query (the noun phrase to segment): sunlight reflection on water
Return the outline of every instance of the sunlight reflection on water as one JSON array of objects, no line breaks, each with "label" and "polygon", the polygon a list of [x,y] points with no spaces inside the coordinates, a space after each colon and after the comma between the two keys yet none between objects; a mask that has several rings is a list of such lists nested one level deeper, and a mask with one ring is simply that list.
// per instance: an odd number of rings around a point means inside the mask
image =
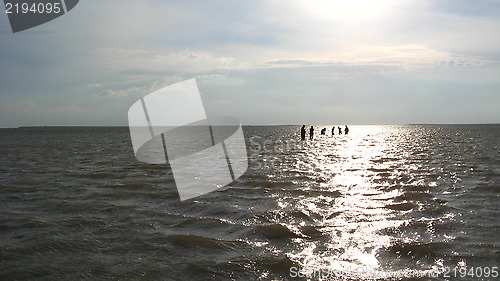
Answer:
[{"label": "sunlight reflection on water", "polygon": [[[387,204],[402,194],[398,189],[387,190],[389,178],[399,176],[394,174],[395,166],[402,164],[400,159],[392,154],[396,149],[397,143],[385,141],[390,136],[397,135],[397,127],[388,132],[387,127],[364,127],[358,126],[354,134],[338,136],[318,136],[314,143],[308,143],[308,152],[295,165],[296,170],[303,171],[314,180],[308,188],[339,192],[339,196],[309,196],[301,198],[295,204],[301,211],[309,216],[315,214],[313,223],[327,239],[311,240],[299,238],[295,240],[303,250],[290,255],[292,259],[300,263],[304,272],[325,268],[340,271],[344,271],[358,267],[365,267],[373,269],[380,267],[377,254],[380,249],[390,247],[394,240],[393,236],[383,234],[383,230],[397,227],[409,221],[395,218],[396,209],[387,208]],[[295,227],[288,224],[289,229]]]}]

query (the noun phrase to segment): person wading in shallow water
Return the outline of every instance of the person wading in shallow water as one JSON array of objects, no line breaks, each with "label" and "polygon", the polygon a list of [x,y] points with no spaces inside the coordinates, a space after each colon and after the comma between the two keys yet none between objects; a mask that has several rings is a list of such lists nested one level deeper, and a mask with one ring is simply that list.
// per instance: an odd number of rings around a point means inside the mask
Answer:
[{"label": "person wading in shallow water", "polygon": [[338,128],[339,135],[343,134],[342,133],[342,129],[339,125]]},{"label": "person wading in shallow water", "polygon": [[314,129],[313,126],[311,126],[309,131],[310,135],[310,140],[313,140],[314,133]]},{"label": "person wading in shallow water", "polygon": [[344,134],[347,135],[349,131],[349,127],[348,129],[347,125],[345,125]]},{"label": "person wading in shallow water", "polygon": [[301,140],[305,140],[306,136],[306,129],[304,124],[301,129]]}]

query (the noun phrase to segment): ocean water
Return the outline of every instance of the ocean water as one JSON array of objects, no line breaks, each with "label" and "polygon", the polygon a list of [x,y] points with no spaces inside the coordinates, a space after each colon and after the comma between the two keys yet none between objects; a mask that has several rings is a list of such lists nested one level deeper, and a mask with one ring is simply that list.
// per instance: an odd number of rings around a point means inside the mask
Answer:
[{"label": "ocean water", "polygon": [[71,127],[0,129],[0,280],[78,280],[82,279],[115,280],[387,280],[498,280],[500,261],[500,125],[407,125],[403,126],[350,126],[350,135],[331,135],[331,127],[327,125],[327,136],[316,135],[313,141],[299,141],[300,126],[248,126],[243,128],[249,157],[249,169],[241,178],[220,190],[186,201],[179,200],[170,166],[139,163],[133,155],[128,128]]}]

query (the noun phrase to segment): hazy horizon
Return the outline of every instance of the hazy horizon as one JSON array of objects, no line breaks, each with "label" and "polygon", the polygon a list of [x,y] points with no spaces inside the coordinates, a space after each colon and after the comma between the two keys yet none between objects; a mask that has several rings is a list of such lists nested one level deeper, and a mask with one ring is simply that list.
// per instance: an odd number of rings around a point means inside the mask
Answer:
[{"label": "hazy horizon", "polygon": [[[419,123],[397,124],[244,124],[240,124],[244,127],[249,126],[249,127],[268,126],[300,126],[304,125],[309,126],[319,127],[346,126],[344,125],[351,126],[428,126],[437,126],[442,125],[446,126],[459,125],[469,126],[476,125],[500,125],[500,123]],[[92,128],[96,127],[111,128],[128,128],[128,125],[22,125],[24,126],[10,127],[0,127],[0,129],[7,129],[30,128]]]}]

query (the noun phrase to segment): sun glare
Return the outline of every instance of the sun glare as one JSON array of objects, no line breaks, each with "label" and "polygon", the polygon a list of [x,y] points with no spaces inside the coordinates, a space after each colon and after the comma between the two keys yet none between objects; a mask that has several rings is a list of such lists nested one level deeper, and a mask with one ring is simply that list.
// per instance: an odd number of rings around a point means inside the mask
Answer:
[{"label": "sun glare", "polygon": [[313,1],[308,1],[305,5],[304,9],[317,18],[337,20],[347,22],[351,22],[375,19],[385,16],[390,12],[394,2],[393,0],[340,0],[336,1],[324,0],[317,0]]}]

